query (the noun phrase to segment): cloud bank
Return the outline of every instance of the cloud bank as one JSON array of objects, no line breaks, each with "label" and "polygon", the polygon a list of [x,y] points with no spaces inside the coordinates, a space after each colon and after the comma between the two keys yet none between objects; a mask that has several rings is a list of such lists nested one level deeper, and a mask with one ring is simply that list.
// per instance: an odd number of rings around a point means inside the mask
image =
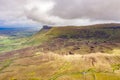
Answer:
[{"label": "cloud bank", "polygon": [[12,21],[17,23],[17,22],[22,24],[23,23],[21,22],[30,24],[29,23],[34,24],[38,23],[42,24],[55,25],[84,25],[97,23],[112,22],[120,22],[120,0],[0,0],[0,20],[4,20],[10,23]]}]

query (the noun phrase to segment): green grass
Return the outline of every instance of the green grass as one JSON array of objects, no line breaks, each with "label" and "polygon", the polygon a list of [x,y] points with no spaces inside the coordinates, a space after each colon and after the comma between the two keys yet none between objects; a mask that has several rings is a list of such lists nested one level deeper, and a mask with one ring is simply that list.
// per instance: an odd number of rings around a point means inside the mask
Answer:
[{"label": "green grass", "polygon": [[24,48],[23,42],[24,44],[26,42],[26,38],[21,38],[17,39],[13,37],[9,37],[1,39],[0,40],[0,53],[14,50],[22,48]]}]

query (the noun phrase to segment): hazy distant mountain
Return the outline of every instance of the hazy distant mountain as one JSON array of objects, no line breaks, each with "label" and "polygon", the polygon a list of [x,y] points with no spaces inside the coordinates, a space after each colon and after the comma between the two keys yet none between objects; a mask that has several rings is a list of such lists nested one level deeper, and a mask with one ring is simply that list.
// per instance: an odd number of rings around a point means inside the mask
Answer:
[{"label": "hazy distant mountain", "polygon": [[11,36],[16,37],[14,36],[19,37],[21,37],[30,36],[38,31],[38,30],[30,27],[20,28],[21,27],[10,28],[4,27],[0,27],[0,35]]}]

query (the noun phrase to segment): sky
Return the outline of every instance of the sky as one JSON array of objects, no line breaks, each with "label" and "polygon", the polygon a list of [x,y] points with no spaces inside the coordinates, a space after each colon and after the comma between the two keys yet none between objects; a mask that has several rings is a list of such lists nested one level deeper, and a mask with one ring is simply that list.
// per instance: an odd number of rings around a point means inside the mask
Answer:
[{"label": "sky", "polygon": [[22,27],[29,26],[36,27],[34,26],[47,25],[55,25],[53,26],[62,25],[85,25],[101,23],[112,23],[114,22],[119,23],[120,21],[120,0],[0,0],[0,26],[9,26],[16,27],[20,26]]}]

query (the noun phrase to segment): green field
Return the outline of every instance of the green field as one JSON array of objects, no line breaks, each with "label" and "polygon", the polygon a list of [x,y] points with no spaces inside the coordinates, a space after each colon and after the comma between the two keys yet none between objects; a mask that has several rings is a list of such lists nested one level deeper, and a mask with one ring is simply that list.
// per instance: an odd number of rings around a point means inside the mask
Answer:
[{"label": "green field", "polygon": [[22,43],[26,42],[25,41],[25,38],[20,39],[22,38],[18,39],[17,39],[13,37],[6,37],[1,39],[0,40],[0,53],[3,52],[15,50],[21,48],[23,48]]}]

